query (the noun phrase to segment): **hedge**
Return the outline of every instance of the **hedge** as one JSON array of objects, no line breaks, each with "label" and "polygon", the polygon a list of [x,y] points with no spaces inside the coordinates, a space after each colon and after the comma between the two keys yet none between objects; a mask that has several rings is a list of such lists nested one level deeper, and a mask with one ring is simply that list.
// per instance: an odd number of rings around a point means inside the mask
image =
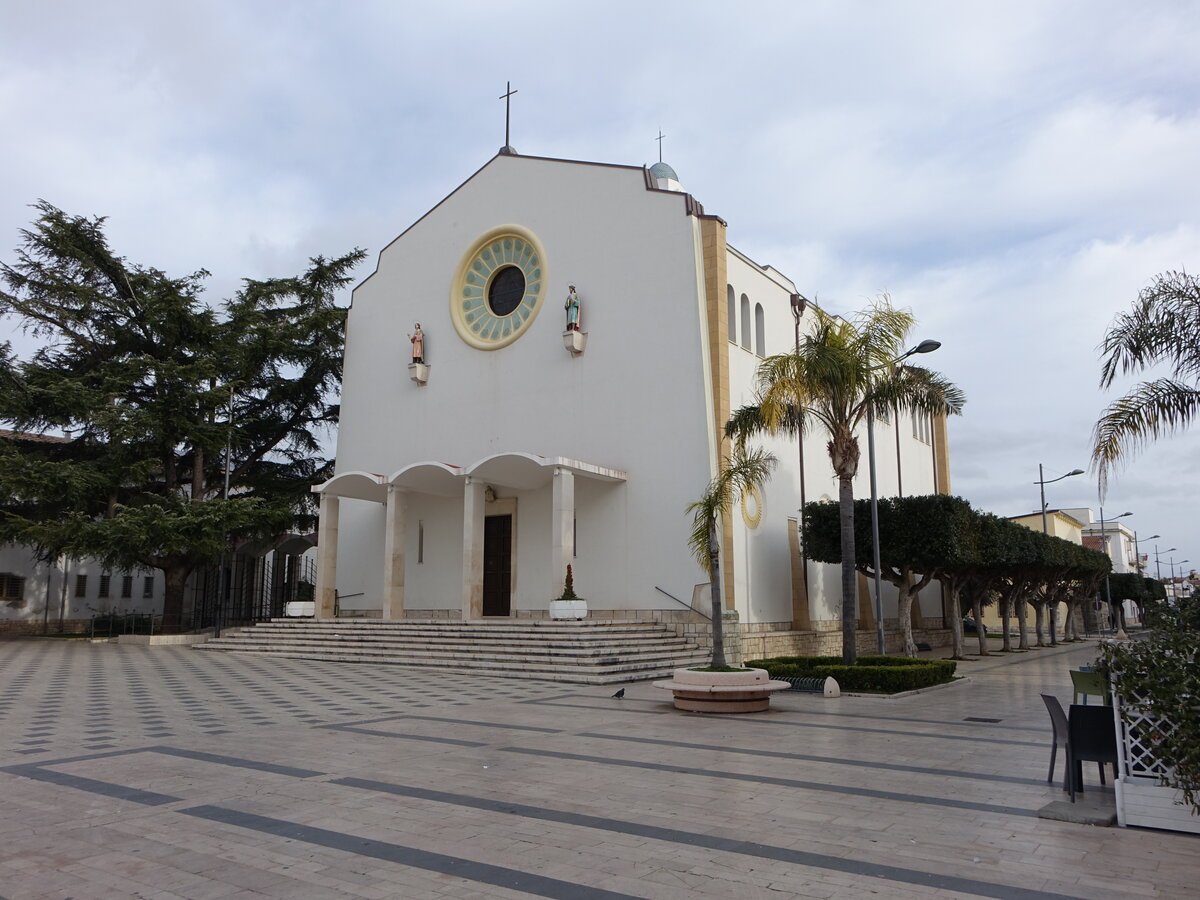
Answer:
[{"label": "hedge", "polygon": [[896,693],[953,681],[956,663],[948,660],[885,656],[861,656],[854,667],[842,665],[841,657],[828,656],[820,657],[790,656],[747,661],[744,666],[765,669],[771,677],[833,677],[843,691],[865,691],[887,693]]}]

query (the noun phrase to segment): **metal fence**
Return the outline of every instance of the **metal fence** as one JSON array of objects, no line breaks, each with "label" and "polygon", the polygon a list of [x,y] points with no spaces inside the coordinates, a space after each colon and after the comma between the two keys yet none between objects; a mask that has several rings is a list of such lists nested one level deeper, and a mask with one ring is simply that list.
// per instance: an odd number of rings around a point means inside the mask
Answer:
[{"label": "metal fence", "polygon": [[197,571],[193,577],[191,604],[191,629],[219,628],[251,624],[283,615],[285,603],[296,601],[312,601],[315,595],[315,561],[305,556],[285,554],[262,556],[233,554],[221,564]]}]

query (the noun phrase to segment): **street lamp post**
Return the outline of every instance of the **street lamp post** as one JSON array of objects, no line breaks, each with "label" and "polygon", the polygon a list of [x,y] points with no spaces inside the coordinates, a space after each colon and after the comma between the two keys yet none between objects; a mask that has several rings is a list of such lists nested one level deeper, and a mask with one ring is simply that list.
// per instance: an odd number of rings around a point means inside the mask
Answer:
[{"label": "street lamp post", "polygon": [[[880,546],[878,522],[878,504],[875,457],[874,424],[873,406],[868,405],[867,416],[868,456],[871,502],[871,515],[875,593],[875,611],[877,623],[877,648],[880,655],[885,655],[885,637],[881,591],[880,558]],[[874,368],[884,368],[896,365],[912,355],[930,353],[940,348],[941,343],[935,340],[924,340],[891,362]]]},{"label": "street lamp post", "polygon": [[[1105,597],[1114,626],[1114,636],[1120,638],[1123,634],[1123,630],[1120,625],[1120,618],[1117,614],[1113,604],[1111,596],[1110,578],[1107,573],[1105,579]],[[1099,505],[1102,543],[1106,554],[1112,561],[1112,555],[1105,528],[1105,522],[1103,508]],[[1129,510],[1112,518],[1113,520],[1133,515]]]},{"label": "street lamp post", "polygon": [[[1141,569],[1140,548],[1137,530],[1134,531],[1135,553],[1135,570],[1138,575],[1143,577]],[[1144,619],[1144,606],[1138,603],[1139,617],[1140,620]],[[1160,535],[1156,534],[1147,538],[1147,540],[1152,540],[1160,538]],[[1142,628],[1145,628],[1145,622],[1141,621]]]},{"label": "street lamp post", "polygon": [[1165,550],[1160,554],[1156,544],[1154,553],[1156,562],[1156,579],[1161,582],[1161,575],[1160,556],[1174,551],[1178,548],[1169,548]]},{"label": "street lamp post", "polygon": [[[798,515],[798,525],[801,541],[804,529],[804,509],[806,501],[805,466],[803,434],[797,437],[798,451],[799,482],[800,496],[800,507]],[[809,302],[803,294],[795,293],[790,296],[790,305],[794,320],[794,349],[797,355],[800,350],[800,328],[801,318]],[[804,589],[804,604],[808,603],[808,557],[802,545],[801,548],[801,566]],[[794,628],[799,626],[793,621]]]},{"label": "street lamp post", "polygon": [[1077,468],[1065,474],[1053,479],[1047,480],[1044,479],[1043,465],[1039,462],[1039,479],[1036,483],[1040,486],[1040,493],[1041,505],[1040,507],[1044,534],[1048,534],[1048,528],[1046,510],[1047,505],[1045,497],[1045,485],[1059,481],[1068,477],[1084,474],[1083,470]]},{"label": "street lamp post", "polygon": [[[1137,532],[1135,529],[1134,533],[1135,549],[1135,569],[1140,576],[1141,573],[1140,550]],[[1147,537],[1147,540],[1152,540],[1160,538],[1161,536],[1157,534]]]},{"label": "street lamp post", "polygon": [[[1181,594],[1181,589],[1176,580],[1182,576],[1182,566],[1191,560],[1184,559],[1177,562],[1171,561],[1172,584],[1173,592],[1177,600]],[[1177,565],[1180,569],[1180,576],[1176,576],[1175,571]]]}]

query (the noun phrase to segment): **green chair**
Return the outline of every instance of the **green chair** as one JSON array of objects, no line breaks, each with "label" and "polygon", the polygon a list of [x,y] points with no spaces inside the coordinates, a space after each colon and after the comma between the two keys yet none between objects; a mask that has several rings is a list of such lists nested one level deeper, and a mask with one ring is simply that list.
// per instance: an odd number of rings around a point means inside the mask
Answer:
[{"label": "green chair", "polygon": [[1074,692],[1073,703],[1079,703],[1079,697],[1083,697],[1083,705],[1087,705],[1087,696],[1092,695],[1102,697],[1105,705],[1111,705],[1111,694],[1108,680],[1102,672],[1070,670],[1070,674]]}]

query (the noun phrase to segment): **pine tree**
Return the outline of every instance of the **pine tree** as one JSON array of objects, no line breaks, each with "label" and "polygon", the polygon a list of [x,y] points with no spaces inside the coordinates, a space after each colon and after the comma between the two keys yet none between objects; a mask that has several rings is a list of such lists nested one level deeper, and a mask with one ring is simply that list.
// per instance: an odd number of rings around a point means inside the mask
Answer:
[{"label": "pine tree", "polygon": [[233,298],[214,310],[201,299],[205,270],[181,277],[127,261],[108,248],[103,219],[71,216],[42,200],[35,224],[23,234],[14,265],[0,264],[0,314],[14,317],[44,345],[28,359],[18,360],[7,344],[0,347],[0,421],[23,433],[70,435],[67,442],[0,441],[0,540],[32,545],[46,555],[93,556],[110,566],[161,568],[165,579],[164,624],[180,625],[184,584],[196,567],[214,562],[231,542],[274,535],[291,528],[311,527],[314,511],[308,488],[328,475],[333,464],[321,455],[321,433],[338,420],[333,396],[340,384],[345,311],[334,305],[334,294],[349,282],[351,269],[366,255],[358,249],[335,259],[313,258],[302,275],[245,283]]}]

